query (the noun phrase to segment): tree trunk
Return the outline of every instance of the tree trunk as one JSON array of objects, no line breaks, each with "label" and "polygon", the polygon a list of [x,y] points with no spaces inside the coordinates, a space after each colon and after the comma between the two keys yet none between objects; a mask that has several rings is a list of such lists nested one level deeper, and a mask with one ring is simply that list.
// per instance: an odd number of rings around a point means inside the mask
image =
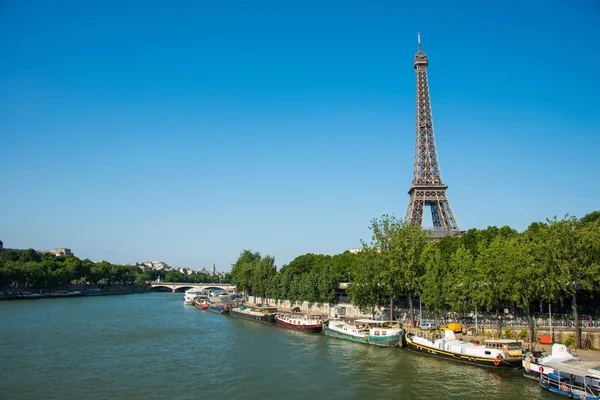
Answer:
[{"label": "tree trunk", "polygon": [[394,321],[393,320],[393,298],[394,297],[390,296],[390,322]]},{"label": "tree trunk", "polygon": [[499,339],[502,335],[501,334],[501,322],[498,310],[498,306],[497,305],[496,309],[497,327],[497,331],[498,337]]},{"label": "tree trunk", "polygon": [[534,320],[528,307],[527,312],[527,319],[529,323],[529,346],[530,350],[533,350],[532,345],[533,341],[534,329]]},{"label": "tree trunk", "polygon": [[[409,301],[409,307],[410,321],[410,325],[411,327],[415,327],[415,320],[414,315],[413,300],[411,292],[408,297]],[[418,322],[421,323],[421,321]]]},{"label": "tree trunk", "polygon": [[581,333],[579,319],[577,301],[576,297],[576,293],[575,292],[572,296],[573,300],[573,305],[575,321],[575,332],[576,344],[576,348],[579,349],[581,348]]}]

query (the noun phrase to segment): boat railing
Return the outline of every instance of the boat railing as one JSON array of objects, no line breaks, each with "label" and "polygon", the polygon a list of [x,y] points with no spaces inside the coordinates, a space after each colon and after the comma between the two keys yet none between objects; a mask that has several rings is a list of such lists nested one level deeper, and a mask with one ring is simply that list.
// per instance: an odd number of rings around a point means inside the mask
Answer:
[{"label": "boat railing", "polygon": [[577,381],[569,378],[561,379],[559,374],[557,379],[551,377],[551,376],[542,373],[540,376],[540,380],[541,382],[567,393],[575,393],[576,390],[579,395],[583,394],[587,397],[592,396],[596,396],[600,395],[600,390],[592,387],[585,382],[585,376],[583,383]]}]

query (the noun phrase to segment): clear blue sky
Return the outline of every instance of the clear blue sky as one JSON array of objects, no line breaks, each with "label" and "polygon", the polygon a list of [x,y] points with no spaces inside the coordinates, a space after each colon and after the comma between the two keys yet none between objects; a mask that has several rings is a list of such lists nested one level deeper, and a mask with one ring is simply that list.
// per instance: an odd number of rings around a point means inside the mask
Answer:
[{"label": "clear blue sky", "polygon": [[370,238],[369,222],[385,213],[404,218],[412,177],[415,134],[415,73],[412,67],[418,31],[430,62],[428,70],[439,159],[451,204],[461,229],[508,225],[523,231],[531,222],[566,213],[580,217],[600,208],[600,4],[597,0],[472,2],[272,1],[30,1],[4,0],[0,5],[0,238],[6,247],[46,249],[68,246],[80,257],[122,263],[153,260],[194,268],[216,264],[218,270],[227,271],[244,248],[275,256],[278,267],[305,253],[338,254]]}]

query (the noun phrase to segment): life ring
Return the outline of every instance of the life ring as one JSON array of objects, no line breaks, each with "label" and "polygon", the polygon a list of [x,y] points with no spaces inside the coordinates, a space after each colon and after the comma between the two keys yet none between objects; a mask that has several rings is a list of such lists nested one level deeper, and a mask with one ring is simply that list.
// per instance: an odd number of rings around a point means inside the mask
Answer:
[{"label": "life ring", "polygon": [[493,360],[495,366],[498,366],[500,363],[500,359],[496,358],[495,360],[494,358],[494,362]]},{"label": "life ring", "polygon": [[541,365],[539,368],[539,372],[542,373],[544,372],[544,369]]},{"label": "life ring", "polygon": [[561,383],[560,388],[562,391],[567,392],[568,392],[568,387],[565,383]]}]

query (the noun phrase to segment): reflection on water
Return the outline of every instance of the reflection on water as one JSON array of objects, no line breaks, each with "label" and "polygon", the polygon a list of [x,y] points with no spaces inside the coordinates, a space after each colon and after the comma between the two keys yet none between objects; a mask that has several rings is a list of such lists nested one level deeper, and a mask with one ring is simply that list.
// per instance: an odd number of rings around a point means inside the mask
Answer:
[{"label": "reflection on water", "polygon": [[138,399],[156,398],[191,399],[211,397],[233,399],[392,399],[452,398],[457,399],[545,399],[556,398],[540,389],[537,383],[523,378],[520,371],[498,371],[441,360],[395,348],[381,348],[328,337],[322,334],[306,333],[202,311],[183,305],[181,294],[151,293],[138,295],[0,302],[0,345],[4,368],[0,377],[0,392],[5,399],[35,398]]}]

